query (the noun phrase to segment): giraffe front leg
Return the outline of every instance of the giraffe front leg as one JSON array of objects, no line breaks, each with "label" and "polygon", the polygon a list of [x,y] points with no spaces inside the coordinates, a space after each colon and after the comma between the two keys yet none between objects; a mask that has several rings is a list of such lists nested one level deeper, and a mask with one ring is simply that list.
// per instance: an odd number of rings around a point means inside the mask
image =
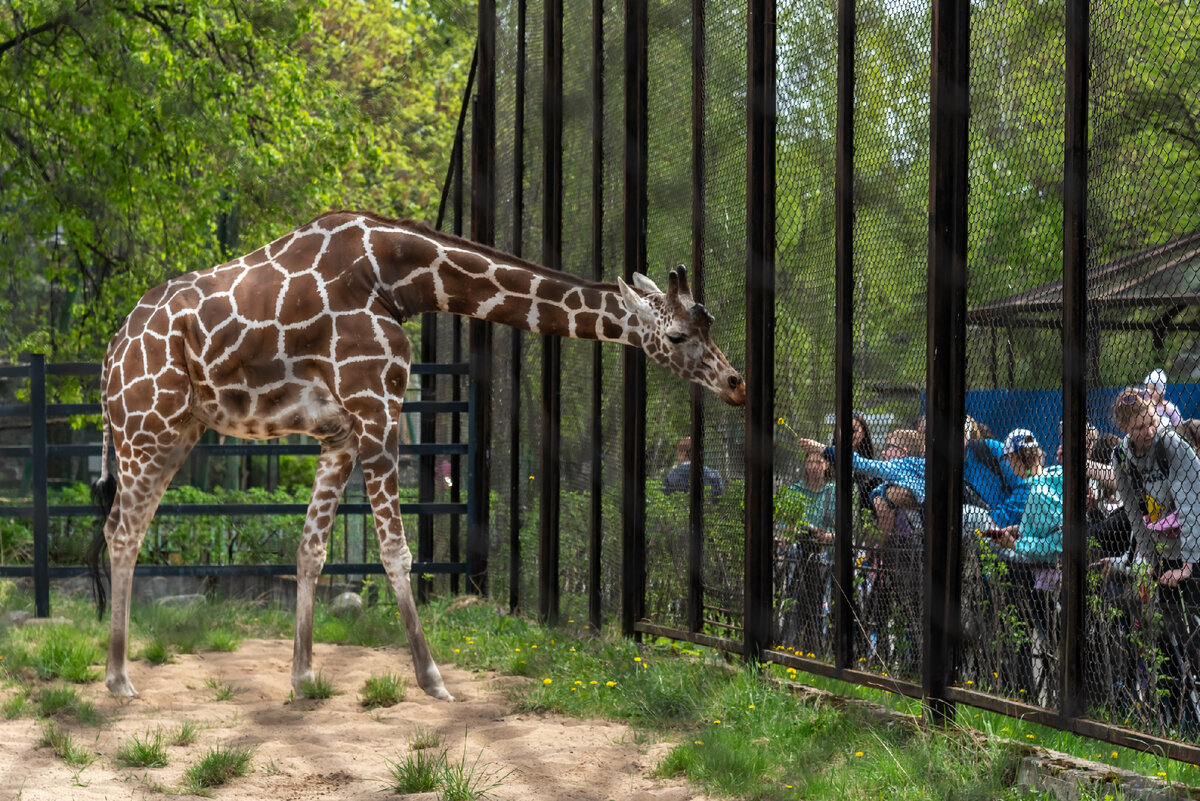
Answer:
[{"label": "giraffe front leg", "polygon": [[305,685],[313,680],[312,651],[313,623],[316,582],[325,562],[327,542],[340,498],[352,471],[356,456],[354,449],[349,447],[334,449],[327,446],[322,452],[319,460],[312,497],[307,512],[304,531],[297,555],[297,595],[295,629],[291,683],[296,697],[305,696]]},{"label": "giraffe front leg", "polygon": [[410,580],[412,556],[406,542],[399,514],[394,517],[396,531],[386,536],[380,530],[380,544],[381,560],[393,588],[397,600],[398,610],[403,620],[419,686],[429,695],[440,700],[455,701],[454,697],[446,690],[441,674],[432,657],[418,616]]}]

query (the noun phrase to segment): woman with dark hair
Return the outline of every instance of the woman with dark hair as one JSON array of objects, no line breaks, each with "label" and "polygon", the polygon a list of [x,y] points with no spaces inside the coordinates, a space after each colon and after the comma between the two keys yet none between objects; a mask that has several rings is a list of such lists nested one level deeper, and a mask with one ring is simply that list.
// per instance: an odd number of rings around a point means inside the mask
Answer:
[{"label": "woman with dark hair", "polygon": [[[873,460],[877,458],[871,435],[869,425],[863,412],[855,410],[852,414],[852,451],[860,457]],[[871,499],[872,491],[881,483],[880,479],[861,471],[854,471],[853,476],[857,492],[860,507],[869,510],[873,510]]]}]

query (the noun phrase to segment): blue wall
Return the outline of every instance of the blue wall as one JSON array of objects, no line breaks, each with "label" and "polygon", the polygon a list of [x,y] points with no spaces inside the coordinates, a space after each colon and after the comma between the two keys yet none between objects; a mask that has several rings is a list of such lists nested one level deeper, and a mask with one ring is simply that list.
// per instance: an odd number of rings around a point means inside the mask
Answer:
[{"label": "blue wall", "polygon": [[[966,410],[969,415],[990,427],[996,439],[1001,441],[1008,432],[1017,428],[1027,428],[1034,432],[1046,455],[1048,464],[1054,462],[1059,440],[1059,425],[1062,414],[1062,398],[1060,390],[997,390],[971,390],[966,393]],[[1112,421],[1111,410],[1116,398],[1125,386],[1098,388],[1087,393],[1088,420],[1102,432],[1120,433]],[[1200,384],[1168,385],[1165,396],[1179,408],[1183,418],[1200,417]]]}]

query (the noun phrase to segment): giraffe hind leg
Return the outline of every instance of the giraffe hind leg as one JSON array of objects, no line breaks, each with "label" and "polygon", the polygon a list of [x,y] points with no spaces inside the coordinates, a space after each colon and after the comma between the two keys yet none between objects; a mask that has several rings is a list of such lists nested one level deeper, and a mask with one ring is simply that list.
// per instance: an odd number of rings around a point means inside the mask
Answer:
[{"label": "giraffe hind leg", "polygon": [[297,595],[295,629],[291,682],[296,697],[304,697],[306,684],[313,680],[312,655],[313,622],[316,582],[326,560],[327,544],[340,498],[355,464],[357,452],[352,437],[338,439],[336,447],[326,440],[319,460],[312,496],[307,513],[304,530],[297,554]]},{"label": "giraffe hind leg", "polygon": [[[106,687],[115,695],[135,698],[138,694],[128,676],[127,660],[132,582],[138,552],[158,504],[169,483],[204,430],[204,425],[191,418],[161,433],[155,442],[163,445],[139,445],[127,460],[119,460],[115,498],[104,528],[110,556],[111,609],[110,634],[107,656]],[[131,469],[135,463],[140,469]]]}]

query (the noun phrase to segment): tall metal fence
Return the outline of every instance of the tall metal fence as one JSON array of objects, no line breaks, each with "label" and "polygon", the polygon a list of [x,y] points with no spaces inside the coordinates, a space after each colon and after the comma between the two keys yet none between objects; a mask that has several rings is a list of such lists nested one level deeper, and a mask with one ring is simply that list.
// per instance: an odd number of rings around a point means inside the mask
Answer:
[{"label": "tall metal fence", "polygon": [[[33,355],[27,364],[0,367],[0,392],[15,402],[0,405],[6,444],[0,444],[0,465],[14,467],[0,503],[0,576],[32,578],[36,614],[49,615],[51,582],[85,574],[82,556],[99,524],[97,508],[88,497],[87,484],[97,476],[102,455],[98,429],[99,403],[48,403],[50,395],[91,395],[102,366],[95,363],[47,364],[41,355]],[[186,576],[207,578],[294,575],[296,549],[319,445],[313,440],[260,443],[207,439],[197,445],[159,507],[143,546],[136,577]],[[457,533],[468,510],[467,493],[453,486],[460,476],[472,482],[458,463],[474,453],[464,434],[451,441],[420,437],[420,424],[445,418],[476,418],[468,400],[438,399],[417,389],[405,407],[409,433],[401,445],[402,462],[415,480],[419,461],[439,459],[442,464],[419,469],[442,477],[441,487],[411,485],[400,507],[410,535],[441,524]],[[352,480],[338,509],[340,521],[323,574],[360,576],[383,573],[372,534],[371,511],[360,476]],[[458,577],[479,572],[463,542],[458,536],[446,536],[436,549],[429,542],[418,546],[413,567],[424,591],[435,574],[457,591]],[[414,363],[414,376],[464,378],[466,363]],[[291,459],[298,484],[295,496],[278,488],[288,483],[279,463]],[[215,472],[221,476],[217,494],[203,492]],[[443,427],[457,435],[464,426],[460,423]],[[220,470],[209,470],[213,460],[221,460]],[[239,492],[246,483],[253,491]]]},{"label": "tall metal fence", "polygon": [[[1160,470],[1178,481],[1149,513],[1111,457],[1124,432],[1112,413],[1122,387],[1154,391],[1160,368],[1167,397],[1185,418],[1193,416],[1200,250],[1200,61],[1195,7],[1156,0],[1054,0],[1036,5],[952,0],[618,3],[480,2],[480,43],[444,225],[556,268],[608,281],[642,270],[661,283],[668,268],[683,262],[715,322],[714,337],[748,378],[748,407],[734,410],[650,367],[633,351],[440,321],[429,345],[439,354],[469,347],[491,408],[485,427],[490,513],[474,520],[490,538],[489,594],[549,620],[619,621],[626,633],[671,636],[925,699],[933,717],[950,717],[957,701],[1200,763],[1195,581],[1169,586],[1200,540],[1158,524],[1191,514],[1191,461],[1162,421],[1157,428],[1180,461]],[[691,491],[673,494],[662,480],[689,439]]]}]

